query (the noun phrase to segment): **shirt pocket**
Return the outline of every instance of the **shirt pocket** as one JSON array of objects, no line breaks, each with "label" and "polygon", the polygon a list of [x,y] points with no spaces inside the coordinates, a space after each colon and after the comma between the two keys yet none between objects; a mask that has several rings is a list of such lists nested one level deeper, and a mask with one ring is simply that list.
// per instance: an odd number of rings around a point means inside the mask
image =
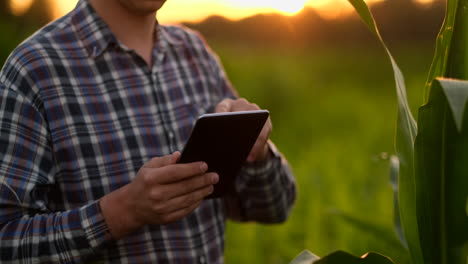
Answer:
[{"label": "shirt pocket", "polygon": [[213,111],[214,107],[210,104],[207,104],[202,102],[198,102],[190,98],[187,98],[183,101],[178,104],[174,105],[170,112],[172,128],[175,138],[175,144],[177,149],[181,150],[185,144],[189,137],[193,127],[195,123],[199,116]]}]

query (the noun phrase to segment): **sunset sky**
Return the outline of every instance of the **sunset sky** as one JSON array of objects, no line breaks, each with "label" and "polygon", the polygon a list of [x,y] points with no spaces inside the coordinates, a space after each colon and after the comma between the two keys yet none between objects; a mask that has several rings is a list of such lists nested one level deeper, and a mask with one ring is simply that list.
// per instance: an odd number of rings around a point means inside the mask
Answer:
[{"label": "sunset sky", "polygon": [[[197,22],[211,15],[220,15],[235,20],[257,14],[266,13],[280,13],[286,15],[293,15],[300,11],[304,6],[310,7],[316,9],[323,18],[334,18],[347,13],[352,9],[347,0],[168,0],[164,7],[159,11],[157,16],[160,22],[165,23],[190,22]],[[54,6],[54,16],[59,17],[72,9],[76,4],[77,0],[49,0]],[[11,5],[16,13],[19,14],[31,4],[33,0],[10,0]],[[366,2],[373,2],[382,0],[366,0]],[[421,0],[419,1],[426,2],[432,0]]]}]

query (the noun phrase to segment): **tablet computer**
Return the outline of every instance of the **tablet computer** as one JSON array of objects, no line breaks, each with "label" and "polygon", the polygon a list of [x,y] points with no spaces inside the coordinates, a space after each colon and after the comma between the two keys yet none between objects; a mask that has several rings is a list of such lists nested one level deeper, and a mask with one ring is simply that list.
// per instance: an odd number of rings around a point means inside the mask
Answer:
[{"label": "tablet computer", "polygon": [[208,171],[218,173],[219,177],[219,181],[214,187],[214,192],[205,199],[218,198],[229,192],[234,191],[234,181],[236,176],[245,162],[265,123],[269,116],[269,112],[265,110],[258,110],[254,111],[248,111],[205,114],[200,116],[197,120],[193,128],[190,136],[182,152],[179,163],[188,163],[192,162],[203,161],[208,164]]}]

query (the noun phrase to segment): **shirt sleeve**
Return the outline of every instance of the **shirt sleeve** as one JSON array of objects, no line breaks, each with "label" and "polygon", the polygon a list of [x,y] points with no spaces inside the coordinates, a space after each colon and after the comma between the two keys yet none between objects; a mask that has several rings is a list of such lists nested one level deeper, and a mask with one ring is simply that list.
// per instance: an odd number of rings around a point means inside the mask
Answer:
[{"label": "shirt sleeve", "polygon": [[57,172],[54,163],[53,149],[46,123],[37,106],[19,92],[0,84],[0,234],[0,263],[70,263],[81,262],[94,254],[98,248],[111,238],[97,201],[76,209],[61,212],[53,211],[48,208],[47,193],[43,190],[43,186],[54,186],[54,176]]},{"label": "shirt sleeve", "polygon": [[[237,179],[235,189],[236,193],[224,198],[228,217],[233,220],[240,221],[254,221],[264,223],[277,223],[284,222],[289,215],[294,203],[296,195],[296,186],[294,177],[291,169],[287,161],[277,149],[272,142],[269,142],[270,156],[267,160],[260,162],[245,165]],[[206,55],[213,73],[214,82],[219,94],[219,101],[225,98],[237,98],[238,94],[227,77],[227,76],[218,57],[205,43],[206,51]]]},{"label": "shirt sleeve", "polygon": [[185,29],[185,32],[188,34],[190,41],[188,45],[195,49],[198,57],[197,59],[207,68],[206,76],[210,81],[211,86],[210,93],[213,102],[219,102],[222,100],[227,98],[234,99],[238,98],[239,96],[226,74],[223,66],[220,59],[217,55],[210,47],[206,42],[202,35],[197,32],[190,29]]},{"label": "shirt sleeve", "polygon": [[276,148],[272,142],[269,142],[270,153],[270,157],[263,161],[246,164],[241,171],[236,180],[235,187],[235,193],[224,198],[228,217],[233,220],[238,221],[254,221],[264,223],[280,223],[286,221],[292,209],[296,196],[296,186],[293,174],[286,160]]}]

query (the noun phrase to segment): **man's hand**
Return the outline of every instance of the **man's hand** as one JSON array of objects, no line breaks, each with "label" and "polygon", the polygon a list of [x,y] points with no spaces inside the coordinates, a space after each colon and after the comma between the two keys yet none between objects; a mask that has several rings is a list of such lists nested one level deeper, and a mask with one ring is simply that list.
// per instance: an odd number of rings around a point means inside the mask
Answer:
[{"label": "man's hand", "polygon": [[[272,125],[271,120],[269,117],[264,126],[247,159],[248,162],[251,162],[265,160],[267,157],[269,152],[268,141],[270,134],[272,130]],[[260,107],[258,105],[248,102],[246,99],[243,98],[234,100],[230,99],[226,99],[220,102],[216,107],[215,112],[219,113],[222,112],[232,112],[243,111],[260,110]]]},{"label": "man's hand", "polygon": [[215,173],[206,173],[207,169],[207,164],[203,162],[197,162],[185,164],[178,164],[176,163],[180,156],[180,152],[175,152],[174,154],[161,157],[154,158],[145,164],[139,171],[135,179],[129,184],[103,197],[100,202],[101,209],[112,236],[116,239],[120,238],[133,231],[147,224],[165,224],[173,222],[186,216],[198,207],[205,197],[213,192],[213,185],[218,182],[219,176]]}]

